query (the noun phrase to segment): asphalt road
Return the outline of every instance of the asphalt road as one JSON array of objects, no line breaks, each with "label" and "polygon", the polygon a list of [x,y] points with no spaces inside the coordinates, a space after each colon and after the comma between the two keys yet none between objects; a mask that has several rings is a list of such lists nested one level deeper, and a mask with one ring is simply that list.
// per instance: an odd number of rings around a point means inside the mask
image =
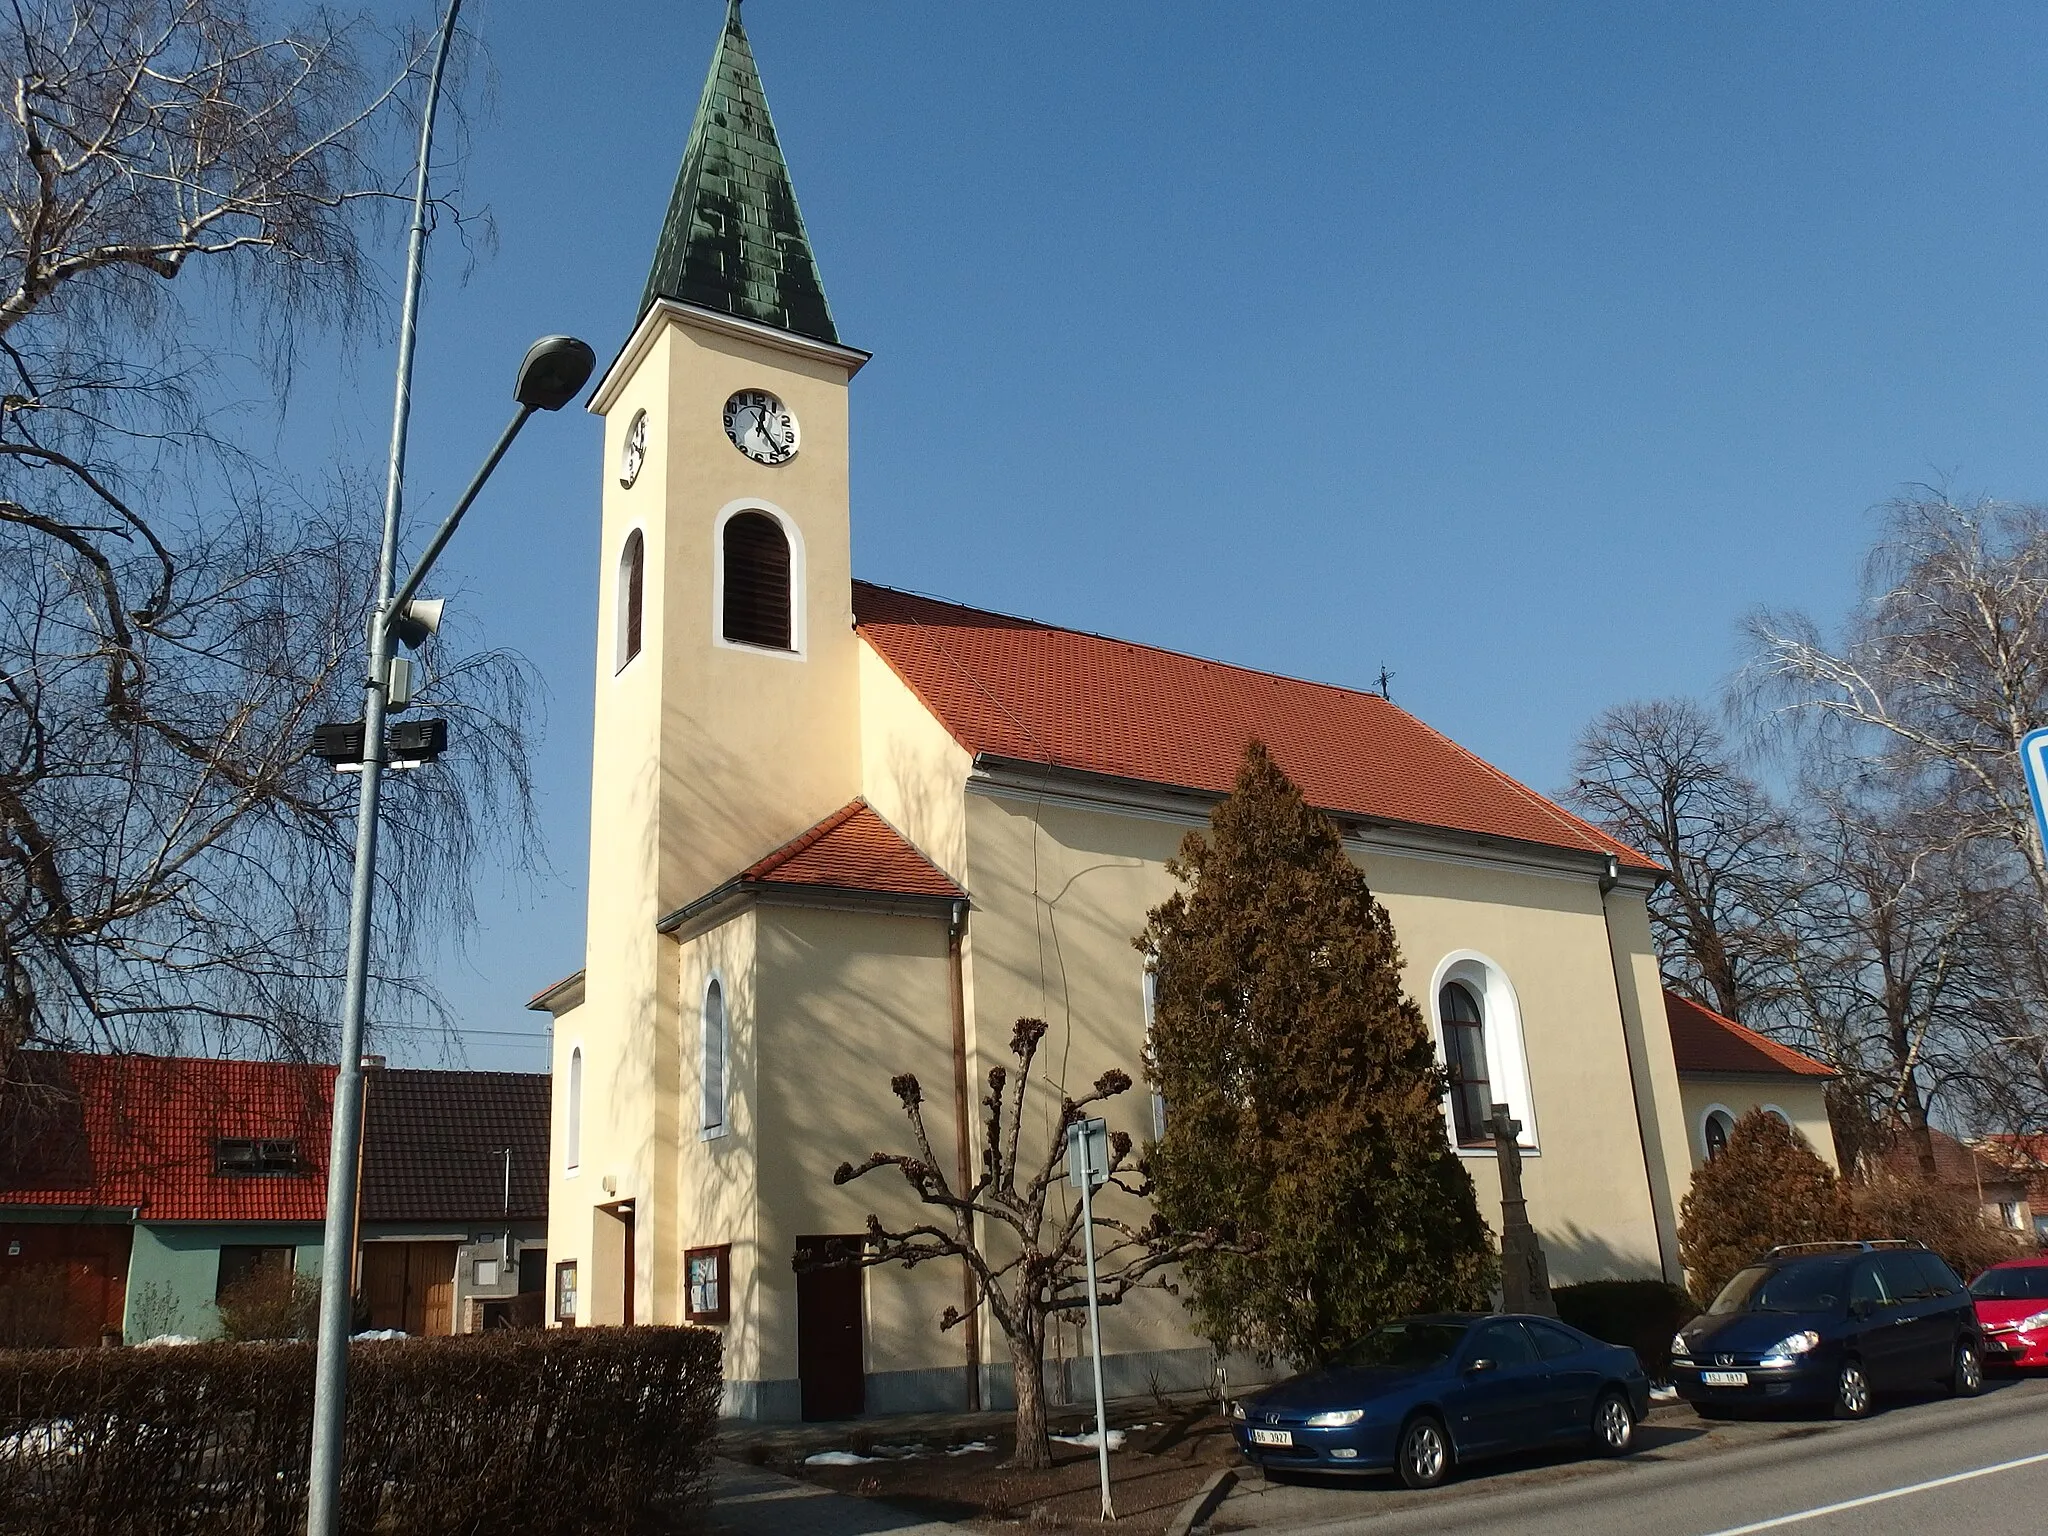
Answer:
[{"label": "asphalt road", "polygon": [[1861,1423],[1783,1420],[1725,1425],[1700,1422],[1683,1409],[1659,1411],[1639,1432],[1639,1451],[1615,1462],[1550,1457],[1476,1466],[1444,1490],[1413,1494],[1389,1482],[1267,1482],[1250,1473],[1214,1514],[1214,1530],[1368,1531],[1377,1536],[1415,1532],[1534,1536],[1737,1536],[1784,1531],[1790,1536],[1921,1536],[1951,1532],[1980,1536],[2041,1536],[2048,1531],[2048,1380],[1992,1381],[1980,1399],[1902,1402]]}]

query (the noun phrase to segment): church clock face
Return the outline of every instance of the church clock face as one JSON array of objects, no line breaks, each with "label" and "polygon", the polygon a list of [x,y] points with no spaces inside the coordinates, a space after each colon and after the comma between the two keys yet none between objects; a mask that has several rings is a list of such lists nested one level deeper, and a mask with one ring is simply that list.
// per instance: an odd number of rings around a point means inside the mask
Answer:
[{"label": "church clock face", "polygon": [[799,437],[797,419],[775,395],[762,390],[744,390],[733,394],[725,404],[723,416],[725,432],[738,450],[758,463],[776,465],[792,459],[798,450]]},{"label": "church clock face", "polygon": [[647,447],[648,425],[645,410],[637,413],[630,424],[622,445],[619,472],[619,480],[622,487],[630,488],[636,481],[645,461]]}]

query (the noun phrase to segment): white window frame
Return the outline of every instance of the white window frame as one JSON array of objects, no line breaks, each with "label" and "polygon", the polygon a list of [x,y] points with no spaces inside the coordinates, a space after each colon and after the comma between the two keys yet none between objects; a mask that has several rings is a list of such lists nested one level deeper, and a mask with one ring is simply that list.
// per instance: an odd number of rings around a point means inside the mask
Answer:
[{"label": "white window frame", "polygon": [[584,1056],[582,1042],[572,1043],[567,1070],[567,1103],[565,1122],[564,1174],[568,1177],[575,1177],[580,1169]]},{"label": "white window frame", "polygon": [[[621,542],[615,571],[614,604],[614,676],[623,673],[647,648],[648,614],[648,558],[646,533],[642,525],[636,524],[629,528]],[[628,554],[636,537],[640,540],[641,560],[641,623],[640,648],[631,655],[627,655],[629,604],[628,579]]]},{"label": "white window frame", "polygon": [[1709,1105],[1700,1113],[1696,1128],[1698,1153],[1701,1167],[1712,1160],[1707,1134],[1707,1128],[1716,1114],[1727,1117],[1730,1136],[1740,1117],[1730,1106],[1717,1102]]},{"label": "white window frame", "polygon": [[1797,1134],[1799,1133],[1798,1125],[1792,1116],[1778,1105],[1771,1103],[1761,1103],[1758,1107],[1765,1113],[1778,1119],[1783,1126]]},{"label": "white window frame", "polygon": [[[1153,962],[1148,958],[1143,966],[1141,974],[1141,987],[1146,1049],[1150,1051],[1156,1014],[1157,977]],[[1164,1097],[1154,1084],[1150,1095],[1152,1138],[1155,1142],[1162,1141],[1166,1132],[1167,1105]]]},{"label": "white window frame", "polygon": [[[699,1072],[700,1142],[724,1138],[730,1131],[731,1012],[729,991],[721,974],[715,969],[707,979],[700,995],[698,1068]],[[710,1072],[712,1037],[710,1026],[710,1004],[715,991],[718,1001],[718,1045],[720,1053],[716,1110],[718,1119],[712,1124],[713,1099]]]},{"label": "white window frame", "polygon": [[[1541,1156],[1541,1143],[1530,1080],[1520,1001],[1504,968],[1480,952],[1456,949],[1439,960],[1430,984],[1429,1001],[1433,1043],[1440,1065],[1449,1066],[1440,1001],[1446,983],[1462,982],[1480,1006],[1490,1088],[1495,1102],[1505,1102],[1522,1127],[1517,1143],[1524,1154]],[[1492,1146],[1457,1146],[1454,1130],[1449,1138],[1459,1156],[1491,1159],[1497,1155]],[[1441,1102],[1447,1128],[1456,1126],[1451,1097],[1447,1091]]]},{"label": "white window frame", "polygon": [[[806,559],[803,537],[794,519],[775,504],[758,498],[742,498],[725,504],[715,517],[712,535],[712,599],[710,620],[714,647],[751,654],[799,661],[806,658],[808,641]],[[790,649],[782,650],[727,639],[723,632],[725,569],[724,533],[728,521],[746,511],[768,515],[780,525],[790,550]]]}]

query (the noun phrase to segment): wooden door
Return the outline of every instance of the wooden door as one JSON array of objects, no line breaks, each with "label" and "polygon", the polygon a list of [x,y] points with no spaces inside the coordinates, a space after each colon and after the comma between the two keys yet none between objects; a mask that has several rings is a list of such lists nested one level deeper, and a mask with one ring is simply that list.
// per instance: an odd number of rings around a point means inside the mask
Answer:
[{"label": "wooden door", "polygon": [[129,1226],[53,1224],[0,1225],[0,1348],[87,1347],[99,1345],[104,1333],[121,1333],[132,1231]]},{"label": "wooden door", "polygon": [[[799,1271],[797,1278],[797,1346],[802,1418],[808,1421],[842,1419],[861,1415],[865,1404],[863,1314],[863,1271],[855,1265]],[[798,1254],[820,1251],[833,1241],[859,1245],[861,1237],[800,1237],[797,1242]]]},{"label": "wooden door", "polygon": [[361,1275],[369,1329],[398,1329],[415,1336],[445,1336],[453,1333],[454,1274],[458,1245],[450,1242],[428,1243],[374,1242],[364,1245]]}]

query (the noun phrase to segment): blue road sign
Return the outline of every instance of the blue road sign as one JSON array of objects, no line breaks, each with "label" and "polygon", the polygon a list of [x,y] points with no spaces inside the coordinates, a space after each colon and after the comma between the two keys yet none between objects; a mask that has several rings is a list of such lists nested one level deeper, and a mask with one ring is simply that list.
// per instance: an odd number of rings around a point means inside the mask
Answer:
[{"label": "blue road sign", "polygon": [[2020,754],[2023,772],[2035,815],[2037,829],[2044,849],[2048,849],[2048,727],[2027,732],[2020,744]]}]

